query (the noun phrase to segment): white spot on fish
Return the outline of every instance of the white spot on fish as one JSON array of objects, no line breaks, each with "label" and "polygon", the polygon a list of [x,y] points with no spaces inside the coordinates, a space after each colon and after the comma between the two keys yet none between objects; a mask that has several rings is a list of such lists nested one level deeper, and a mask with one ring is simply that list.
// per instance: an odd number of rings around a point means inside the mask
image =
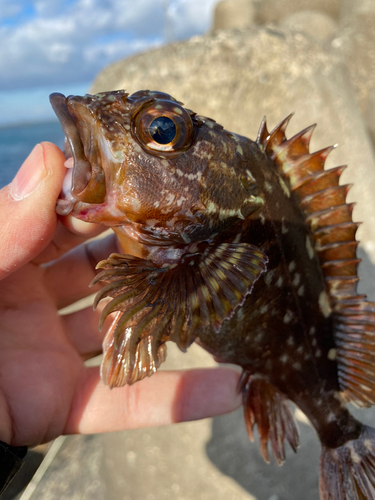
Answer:
[{"label": "white spot on fish", "polygon": [[264,277],[264,280],[268,288],[270,286],[275,272],[275,269],[267,272]]},{"label": "white spot on fish", "polygon": [[268,305],[263,305],[262,307],[261,305],[260,312],[262,314],[263,314],[267,312],[269,307]]},{"label": "white spot on fish", "polygon": [[334,413],[333,412],[329,412],[326,418],[326,422],[329,423],[334,422],[336,419],[336,417]]},{"label": "white spot on fish", "polygon": [[373,450],[373,446],[371,440],[369,439],[365,439],[364,442],[364,446],[368,451]]},{"label": "white spot on fish", "polygon": [[243,155],[243,150],[241,146],[239,145],[237,145],[237,152],[242,155]]},{"label": "white spot on fish", "polygon": [[237,320],[241,322],[243,321],[244,317],[244,312],[243,307],[240,307],[237,312]]},{"label": "white spot on fish", "polygon": [[135,212],[138,212],[141,208],[141,203],[138,199],[134,198],[132,198],[130,203],[132,208]]},{"label": "white spot on fish", "polygon": [[113,156],[118,160],[124,160],[125,158],[124,152],[122,151],[115,151],[114,153],[113,151]]},{"label": "white spot on fish", "polygon": [[176,174],[180,176],[183,176],[184,175],[182,171],[180,169],[176,169]]},{"label": "white spot on fish", "polygon": [[281,288],[283,284],[283,278],[280,276],[277,281],[276,284],[277,287]]},{"label": "white spot on fish", "polygon": [[297,350],[298,355],[299,354],[302,354],[304,350],[304,347],[303,346],[299,346]]},{"label": "white spot on fish", "polygon": [[292,368],[293,366],[293,369],[297,370],[301,370],[302,368],[302,367],[301,363],[297,361],[298,362],[293,363]]},{"label": "white spot on fish", "polygon": [[211,200],[206,206],[206,212],[210,214],[211,213],[215,213],[219,210],[218,209],[217,205],[213,202]]},{"label": "white spot on fish", "polygon": [[310,336],[311,335],[314,335],[316,333],[316,329],[315,327],[311,327],[309,331]]},{"label": "white spot on fish", "polygon": [[176,113],[181,115],[183,113],[181,109],[177,107],[174,107],[173,109]]},{"label": "white spot on fish", "polygon": [[279,176],[279,182],[283,190],[287,197],[290,197],[291,195],[290,191],[282,177]]},{"label": "white spot on fish", "polygon": [[266,190],[266,191],[271,192],[272,192],[273,188],[271,184],[272,183],[270,183],[267,181],[265,181],[264,186]]},{"label": "white spot on fish", "polygon": [[264,334],[265,333],[261,332],[259,333],[254,337],[254,341],[257,343],[259,343],[262,339],[264,335]]},{"label": "white spot on fish", "polygon": [[315,357],[319,358],[320,357],[322,353],[320,349],[317,349],[315,353]]},{"label": "white spot on fish", "polygon": [[353,461],[353,462],[358,464],[362,462],[361,458],[354,449],[352,444],[351,442],[348,446],[350,450],[350,454]]},{"label": "white spot on fish", "polygon": [[331,348],[328,352],[328,356],[327,354],[328,359],[332,360],[333,362],[336,359],[337,355],[337,350],[335,348]]},{"label": "white spot on fish", "polygon": [[247,168],[246,173],[249,180],[250,181],[253,183],[257,182],[255,180],[255,179],[249,170]]},{"label": "white spot on fish", "polygon": [[304,294],[305,289],[304,285],[301,285],[297,291],[297,293],[299,296],[303,296]]},{"label": "white spot on fish", "polygon": [[294,345],[294,340],[293,336],[289,336],[287,340],[287,345],[292,346]]},{"label": "white spot on fish", "polygon": [[292,285],[296,287],[299,285],[301,276],[299,275],[301,274],[296,273],[292,282]]},{"label": "white spot on fish", "polygon": [[177,206],[181,206],[184,200],[185,202],[186,198],[186,197],[183,196],[179,198],[176,203],[177,203]]},{"label": "white spot on fish", "polygon": [[166,197],[166,204],[167,206],[172,204],[173,203],[175,199],[175,195],[171,193]]},{"label": "white spot on fish", "polygon": [[315,252],[310,239],[308,235],[306,238],[306,247],[308,254],[309,258],[312,259],[314,257],[315,253]]},{"label": "white spot on fish", "polygon": [[162,160],[161,163],[164,167],[169,167],[169,162],[166,160]]},{"label": "white spot on fish", "polygon": [[279,358],[281,363],[285,363],[284,364],[288,362],[289,358],[287,354],[284,354]]},{"label": "white spot on fish", "polygon": [[285,315],[284,314],[283,322],[286,324],[290,323],[290,322],[293,318],[294,317],[293,313],[289,310],[288,309]]},{"label": "white spot on fish", "polygon": [[331,313],[331,308],[329,303],[329,299],[327,293],[324,291],[322,291],[319,296],[319,306],[323,316],[327,318]]},{"label": "white spot on fish", "polygon": [[296,265],[295,261],[291,261],[289,264],[288,268],[290,272],[294,271],[296,267]]}]

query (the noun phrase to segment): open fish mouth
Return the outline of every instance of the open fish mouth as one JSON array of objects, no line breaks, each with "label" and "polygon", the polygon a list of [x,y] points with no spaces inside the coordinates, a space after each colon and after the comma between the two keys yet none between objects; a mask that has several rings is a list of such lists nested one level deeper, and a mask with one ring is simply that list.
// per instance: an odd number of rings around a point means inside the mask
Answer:
[{"label": "open fish mouth", "polygon": [[73,170],[69,169],[68,173],[64,182],[62,193],[66,197],[58,199],[56,209],[57,213],[61,215],[66,215],[71,212],[76,201],[92,202],[87,196],[86,191],[92,177],[92,168],[90,163],[85,156],[83,144],[75,122],[67,106],[66,97],[60,93],[52,93],[49,98],[53,109],[60,123],[70,148],[71,154],[73,158]]}]

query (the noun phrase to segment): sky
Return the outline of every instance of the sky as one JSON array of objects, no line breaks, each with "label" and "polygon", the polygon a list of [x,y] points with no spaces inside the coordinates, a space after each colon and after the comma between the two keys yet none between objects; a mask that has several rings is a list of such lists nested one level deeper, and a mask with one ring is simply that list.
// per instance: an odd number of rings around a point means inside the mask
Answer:
[{"label": "sky", "polygon": [[214,6],[219,0],[9,0],[0,0],[0,126],[26,122],[53,120],[53,115],[48,100],[48,94],[55,91],[67,94],[81,94],[87,92],[90,84],[98,72],[110,63],[128,56],[171,41],[186,39],[192,36],[206,32],[211,25]]}]

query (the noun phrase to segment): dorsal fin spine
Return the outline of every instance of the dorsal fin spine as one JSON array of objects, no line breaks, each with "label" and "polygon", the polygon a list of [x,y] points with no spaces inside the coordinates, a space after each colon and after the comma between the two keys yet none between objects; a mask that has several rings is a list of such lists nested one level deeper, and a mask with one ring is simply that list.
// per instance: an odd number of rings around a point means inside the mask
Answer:
[{"label": "dorsal fin spine", "polygon": [[351,185],[339,185],[339,179],[345,167],[339,167],[324,171],[325,159],[335,146],[329,147],[313,153],[309,153],[309,145],[314,126],[308,127],[287,141],[285,134],[285,129],[290,116],[265,137],[265,131],[258,135],[258,144],[273,162],[281,175],[289,181],[289,186],[305,217],[305,221],[309,225],[314,246],[319,258],[327,287],[333,312],[335,341],[336,339],[339,383],[347,400],[365,406],[375,405],[375,303],[366,302],[366,296],[357,294],[357,267],[360,261],[356,256],[357,243],[355,236],[359,223],[352,221],[353,203],[347,205],[346,196]]}]

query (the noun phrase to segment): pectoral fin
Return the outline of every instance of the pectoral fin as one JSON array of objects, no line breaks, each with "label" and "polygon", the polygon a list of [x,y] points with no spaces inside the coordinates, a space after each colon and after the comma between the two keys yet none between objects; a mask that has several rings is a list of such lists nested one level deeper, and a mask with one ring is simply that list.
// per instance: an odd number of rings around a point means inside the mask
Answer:
[{"label": "pectoral fin", "polygon": [[113,254],[106,260],[99,263],[97,267],[104,269],[94,280],[92,284],[103,282],[107,283],[97,295],[94,306],[105,297],[113,298],[103,310],[100,321],[100,328],[109,313],[118,312],[103,344],[104,356],[102,366],[102,376],[104,383],[112,387],[130,384],[154,373],[166,357],[165,341],[173,340],[183,352],[194,341],[201,328],[211,328],[217,332],[225,319],[230,318],[236,308],[242,305],[257,279],[266,269],[267,258],[258,248],[245,243],[235,244],[225,243],[217,245],[204,243],[198,246],[197,252],[185,254],[177,265],[158,266],[150,261],[127,255]]}]

